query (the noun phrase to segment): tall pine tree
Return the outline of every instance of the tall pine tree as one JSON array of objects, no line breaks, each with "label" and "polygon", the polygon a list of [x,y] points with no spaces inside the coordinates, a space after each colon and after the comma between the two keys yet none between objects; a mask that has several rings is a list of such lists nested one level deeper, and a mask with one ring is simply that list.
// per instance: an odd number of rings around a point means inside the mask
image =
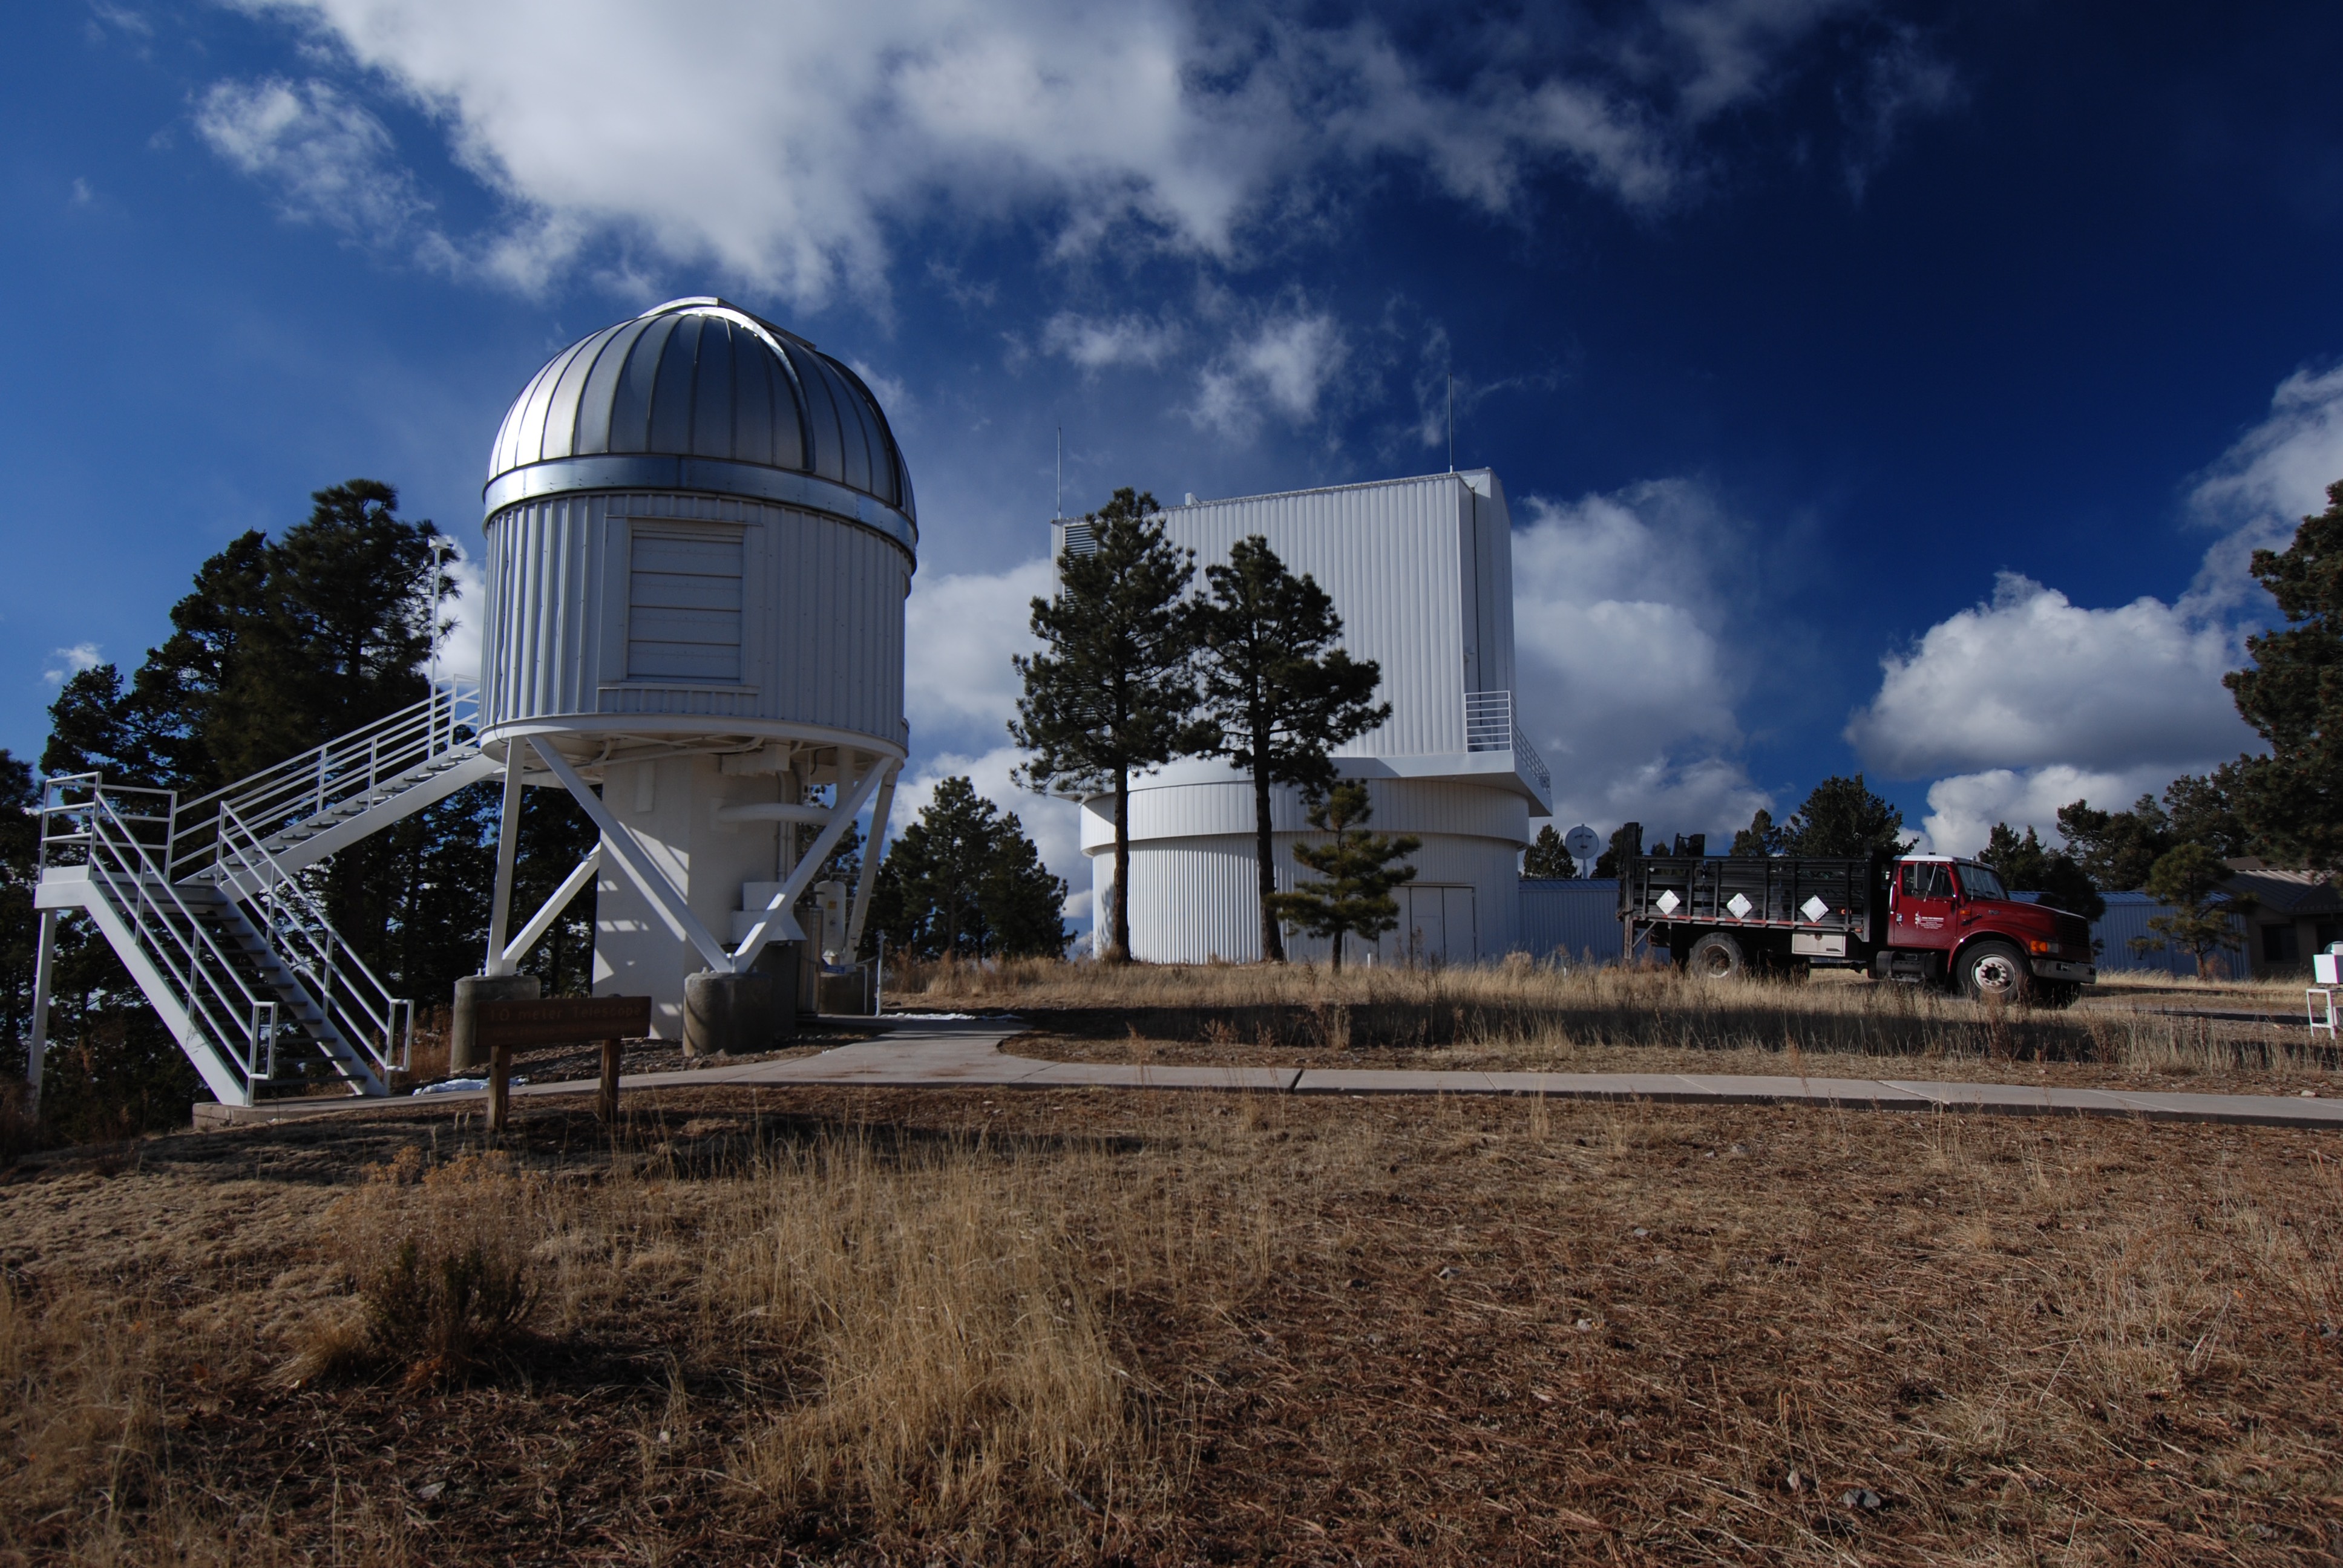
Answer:
[{"label": "tall pine tree", "polygon": [[1205,711],[1219,733],[1218,749],[1250,775],[1253,802],[1262,954],[1269,962],[1285,961],[1280,923],[1271,905],[1275,892],[1271,806],[1274,787],[1295,786],[1314,800],[1332,786],[1332,750],[1388,719],[1392,706],[1373,701],[1381,674],[1376,661],[1354,661],[1337,645],[1343,624],[1330,598],[1308,574],[1296,578],[1262,537],[1255,535],[1232,546],[1229,562],[1206,568],[1209,594],[1201,613],[1202,694]]},{"label": "tall pine tree", "polygon": [[2343,867],[2343,480],[2329,487],[2328,510],[2304,518],[2286,551],[2256,550],[2250,567],[2289,624],[2247,639],[2253,666],[2224,677],[2239,713],[2270,744],[2268,757],[2244,757],[2222,769],[2227,790],[2244,826],[2259,846],[2275,855],[2321,869]]},{"label": "tall pine tree", "polygon": [[1064,882],[1049,873],[1015,814],[1002,814],[963,776],[941,780],[932,800],[889,849],[877,874],[865,943],[866,955],[883,935],[890,950],[930,958],[1054,956],[1063,952],[1066,933],[1060,915],[1067,893]]},{"label": "tall pine tree", "polygon": [[1024,685],[1010,733],[1028,755],[1018,779],[1026,788],[1082,798],[1112,790],[1115,847],[1107,957],[1129,960],[1129,789],[1131,775],[1209,746],[1211,730],[1197,719],[1197,617],[1184,599],[1194,575],[1192,556],[1168,542],[1154,497],[1125,487],[1102,508],[1086,517],[1093,547],[1087,554],[1068,548],[1058,561],[1060,586],[1055,598],[1031,600],[1031,627],[1045,649],[1014,660]]}]

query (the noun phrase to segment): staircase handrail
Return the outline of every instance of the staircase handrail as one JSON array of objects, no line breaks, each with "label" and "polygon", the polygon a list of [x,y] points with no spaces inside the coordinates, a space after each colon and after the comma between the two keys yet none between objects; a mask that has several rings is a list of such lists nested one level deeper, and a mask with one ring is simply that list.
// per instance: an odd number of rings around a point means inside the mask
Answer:
[{"label": "staircase handrail", "polygon": [[332,925],[324,909],[297,874],[284,868],[229,803],[219,806],[221,865],[230,872],[223,890],[257,914],[265,939],[281,961],[304,983],[313,1000],[347,1042],[371,1058],[380,1072],[406,1069],[410,1060],[414,1012],[412,1000],[397,997]]},{"label": "staircase handrail", "polygon": [[191,876],[216,863],[220,854],[218,829],[222,808],[232,808],[258,839],[266,839],[300,822],[309,820],[464,746],[478,729],[480,688],[476,680],[447,678],[435,683],[426,699],[180,805],[168,867],[177,878]]},{"label": "staircase handrail", "polygon": [[[127,927],[149,962],[175,985],[181,1006],[207,1047],[242,1078],[247,1090],[274,1076],[277,1003],[255,994],[194,910],[186,904],[133,823],[170,822],[175,798],[170,791],[104,784],[101,774],[91,773],[45,779],[43,804],[43,867],[48,867],[51,844],[80,846],[84,871]],[[167,807],[162,815],[120,813],[110,796],[160,797]],[[79,823],[78,829],[58,834],[50,825],[57,819]],[[84,800],[66,798],[76,789],[87,789]]]}]

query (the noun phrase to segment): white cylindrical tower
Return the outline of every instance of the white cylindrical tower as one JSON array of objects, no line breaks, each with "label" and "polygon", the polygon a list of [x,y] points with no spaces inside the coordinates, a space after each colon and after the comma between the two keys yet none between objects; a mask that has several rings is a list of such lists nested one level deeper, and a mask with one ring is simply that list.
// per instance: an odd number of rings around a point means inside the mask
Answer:
[{"label": "white cylindrical tower", "polygon": [[488,588],[482,657],[482,741],[492,756],[517,756],[530,784],[566,783],[601,823],[595,991],[652,996],[658,1033],[680,1033],[686,976],[753,966],[767,940],[799,937],[792,912],[844,821],[887,789],[904,756],[904,603],[916,561],[916,518],[909,475],[880,404],[852,370],[801,338],[718,298],[677,299],[587,337],[548,361],[511,406],[497,438],[484,496]]}]

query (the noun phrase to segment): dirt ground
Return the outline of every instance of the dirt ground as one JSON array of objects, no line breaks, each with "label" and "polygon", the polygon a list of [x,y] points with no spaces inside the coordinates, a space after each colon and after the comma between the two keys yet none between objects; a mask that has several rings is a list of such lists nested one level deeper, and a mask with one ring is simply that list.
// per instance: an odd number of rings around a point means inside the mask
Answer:
[{"label": "dirt ground", "polygon": [[[0,1562],[707,1563],[1132,1562],[2329,1563],[2343,1559],[2343,1178],[2332,1135],[2285,1130],[1762,1109],[1072,1091],[771,1090],[639,1092],[615,1135],[570,1101],[533,1101],[500,1151],[446,1109],[359,1113],[19,1163],[0,1186]],[[366,1272],[387,1236],[491,1234],[531,1271],[525,1332],[466,1375],[348,1350]]]}]

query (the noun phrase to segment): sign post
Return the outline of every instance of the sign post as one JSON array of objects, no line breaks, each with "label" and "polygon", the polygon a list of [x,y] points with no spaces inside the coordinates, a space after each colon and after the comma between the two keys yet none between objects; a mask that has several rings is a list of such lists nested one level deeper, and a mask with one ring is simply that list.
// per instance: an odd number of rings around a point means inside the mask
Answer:
[{"label": "sign post", "polygon": [[490,1051],[489,1130],[501,1133],[508,1126],[511,1052],[515,1047],[600,1041],[601,1052],[598,1115],[607,1123],[616,1121],[621,1040],[649,1034],[651,1005],[649,997],[603,997],[480,1002],[477,1009],[476,1042]]}]

